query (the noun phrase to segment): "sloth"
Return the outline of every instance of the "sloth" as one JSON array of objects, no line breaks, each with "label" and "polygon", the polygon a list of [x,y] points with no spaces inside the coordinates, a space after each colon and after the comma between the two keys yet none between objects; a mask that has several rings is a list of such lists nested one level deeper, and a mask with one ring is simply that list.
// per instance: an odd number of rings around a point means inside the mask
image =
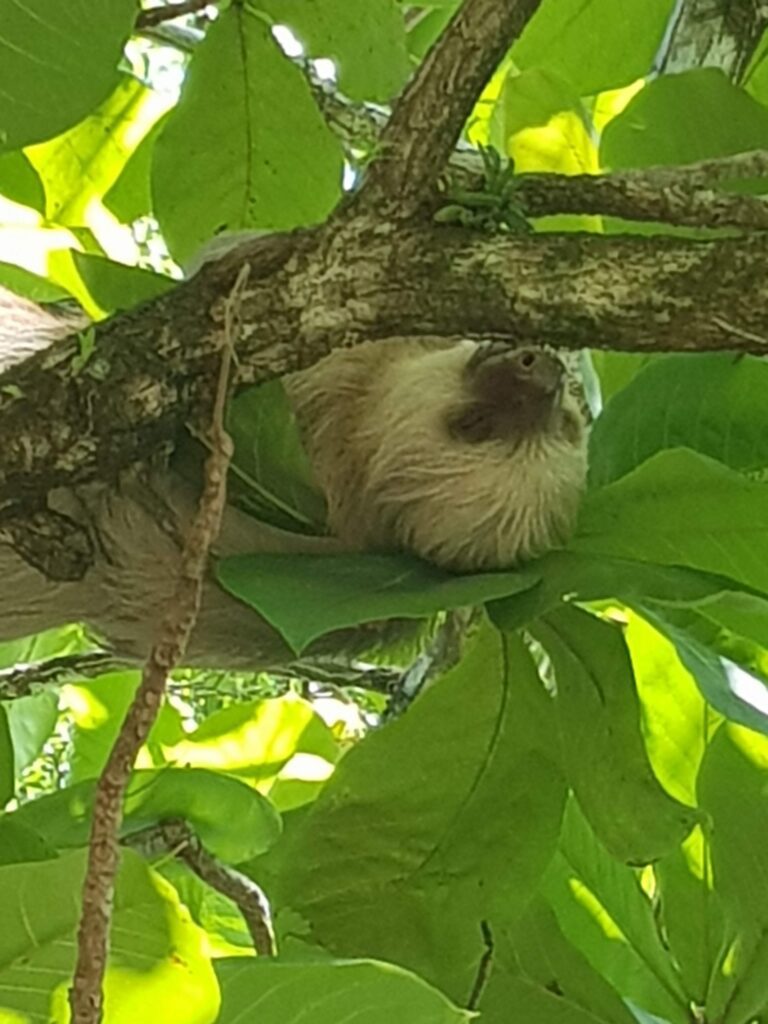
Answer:
[{"label": "sloth", "polygon": [[586,477],[586,439],[589,413],[576,364],[545,348],[515,347],[496,341],[447,343],[436,339],[398,339],[364,343],[352,349],[337,350],[311,368],[284,380],[318,485],[326,496],[330,530],[346,550],[405,550],[443,567],[462,572],[507,568],[565,542],[571,532]]},{"label": "sloth", "polygon": [[[564,542],[572,529],[586,475],[586,439],[589,417],[576,361],[543,347],[514,347],[494,341],[457,341],[421,337],[374,341],[335,351],[314,366],[283,379],[318,484],[327,498],[331,537],[310,537],[278,530],[228,505],[215,553],[217,557],[255,552],[332,554],[341,551],[407,551],[453,571],[470,572],[508,568]],[[181,545],[197,503],[197,486],[171,465],[153,463],[125,471],[120,480],[57,488],[48,495],[48,507],[89,533],[94,561],[81,581],[65,584],[48,578],[0,535],[0,569],[15,600],[0,622],[0,639],[10,639],[74,621],[86,622],[125,660],[143,659],[173,591]],[[188,665],[253,668],[287,664],[291,655],[274,629],[218,586],[210,573],[205,579],[201,608],[187,658]],[[0,289],[0,372],[86,324],[82,314],[45,309]],[[368,649],[372,639],[358,630],[320,642],[320,651]]]}]

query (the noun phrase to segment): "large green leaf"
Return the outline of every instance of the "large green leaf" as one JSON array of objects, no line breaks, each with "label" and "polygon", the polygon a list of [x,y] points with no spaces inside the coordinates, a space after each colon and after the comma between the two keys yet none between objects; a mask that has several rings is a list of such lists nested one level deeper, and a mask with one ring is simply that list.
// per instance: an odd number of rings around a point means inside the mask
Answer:
[{"label": "large green leaf", "polygon": [[562,777],[551,748],[552,707],[529,656],[518,639],[502,637],[484,626],[464,660],[417,701],[405,716],[370,736],[347,754],[319,798],[269,857],[273,863],[281,852],[273,894],[276,907],[303,915],[313,940],[337,955],[363,955],[393,960],[413,970],[460,1002],[467,999],[483,946],[480,924],[483,919],[505,923],[522,910],[555,848],[565,792]]},{"label": "large green leaf", "polygon": [[405,555],[264,555],[237,556],[223,559],[217,565],[217,578],[227,590],[253,607],[279,631],[289,645],[298,652],[324,633],[365,622],[396,617],[417,618],[428,616],[437,611],[481,603],[529,588],[537,582],[536,576],[522,572],[493,573],[459,576]]},{"label": "large green leaf", "polygon": [[673,165],[729,155],[763,147],[768,136],[768,110],[732,82],[717,68],[705,68],[674,75],[663,75],[648,83],[606,127],[603,133],[600,150],[601,164],[614,169],[669,164]]},{"label": "large green leaf", "polygon": [[620,863],[608,854],[582,815],[575,800],[571,800],[565,812],[559,850],[545,874],[542,891],[556,915],[559,924],[569,941],[584,954],[595,970],[623,996],[649,1011],[677,1024],[689,1024],[688,997],[657,926],[653,905],[641,885],[638,871]]},{"label": "large green leaf", "polygon": [[494,935],[494,959],[493,970],[480,1003],[482,1021],[491,1024],[550,1024],[553,1020],[565,1024],[636,1024],[635,1018],[614,989],[589,963],[585,956],[565,937],[554,914],[540,895],[535,898],[520,919],[506,932]]},{"label": "large green leaf", "polygon": [[263,385],[247,389],[235,397],[229,406],[227,427],[235,446],[232,462],[234,493],[240,503],[257,518],[282,528],[305,533],[324,533],[326,505],[322,493],[313,482],[310,462],[302,444],[295,416],[280,381],[276,380]]},{"label": "large green leaf", "polygon": [[65,3],[52,3],[48,0],[0,0],[0,94],[3,98],[0,120],[0,149],[14,149],[48,138],[69,128],[91,111],[111,90],[118,80],[117,65],[137,12],[135,0],[69,0]]},{"label": "large green leaf", "polygon": [[395,96],[408,77],[410,68],[406,52],[406,41],[403,15],[400,5],[393,0],[367,0],[363,5],[351,4],[346,0],[254,0],[254,6],[270,14],[276,22],[288,26],[303,45],[308,56],[332,58],[337,66],[339,89],[352,99],[387,101]]},{"label": "large green leaf", "polygon": [[[181,818],[188,822],[208,850],[225,861],[236,863],[261,854],[275,842],[280,832],[280,819],[268,800],[238,780],[202,769],[167,768],[159,770],[140,770],[133,773],[127,790],[122,835],[127,835],[164,821]],[[36,831],[55,846],[62,848],[84,845],[88,839],[94,788],[94,781],[86,781],[26,803],[11,815],[12,819]]]},{"label": "large green leaf", "polygon": [[698,356],[668,356],[647,366],[618,396],[609,402],[595,424],[590,439],[590,482],[593,487],[603,486],[622,476],[660,450],[686,446],[742,471],[761,469],[768,464],[768,431],[766,427],[765,396],[768,391],[768,364],[756,358],[742,358],[724,353]]},{"label": "large green leaf", "polygon": [[621,4],[613,0],[544,0],[511,51],[516,66],[524,69],[538,67],[555,72],[567,78],[582,96],[627,84],[649,72],[674,6],[674,0],[622,0]]},{"label": "large green leaf", "polygon": [[555,670],[562,753],[568,779],[588,820],[607,849],[620,860],[633,864],[651,862],[679,844],[696,822],[696,812],[668,795],[653,773],[641,735],[639,706],[629,654],[619,629],[576,608],[563,606],[559,611],[549,613],[535,628],[535,635],[544,644]]},{"label": "large green leaf", "polygon": [[528,570],[541,578],[535,586],[516,594],[493,602],[490,606],[492,617],[501,629],[512,630],[523,626],[561,603],[564,597],[587,601],[614,598],[625,600],[651,599],[661,604],[682,605],[705,602],[734,586],[728,579],[693,570],[572,551],[554,551],[529,565]]},{"label": "large green leaf", "polygon": [[712,988],[707,1008],[708,1017],[726,1024],[743,1024],[768,1009],[768,815],[768,739],[739,726],[723,725],[713,741],[702,766],[699,783],[700,803],[712,817],[711,846],[715,885],[725,907],[729,922],[736,931],[737,939],[719,967],[719,978]]},{"label": "large green leaf", "polygon": [[216,1024],[239,1024],[252,1020],[264,1024],[340,1024],[347,1021],[357,1024],[391,1024],[395,1020],[408,1024],[461,1024],[470,1020],[473,1015],[450,1004],[444,995],[416,976],[392,964],[363,960],[333,961],[321,963],[287,963],[238,958],[216,960],[216,973],[221,983],[222,1007]]},{"label": "large green leaf", "polygon": [[768,592],[768,484],[752,481],[712,460],[685,449],[661,451],[619,480],[587,495],[582,510],[576,536],[571,544],[571,549],[675,566],[684,566],[728,577],[757,590]]},{"label": "large green leaf", "polygon": [[[171,887],[134,855],[125,850],[117,878],[110,941],[110,955],[105,982],[105,1019],[111,1024],[129,1024],[145,1018],[149,1006],[155,1019],[166,1024],[208,1024],[215,1016],[218,1000],[217,982],[206,952],[204,936],[180,905]],[[80,914],[81,889],[86,855],[79,851],[57,859],[0,867],[0,903],[3,908],[3,927],[0,931],[0,1019],[11,1022],[41,1021],[62,1024],[70,1020],[67,995],[76,954],[76,931]]]},{"label": "large green leaf", "polygon": [[340,196],[342,152],[316,107],[302,72],[281,53],[263,19],[243,4],[235,4],[215,21],[192,59],[179,104],[169,116],[155,144],[153,159],[153,207],[173,256],[182,263],[206,241],[221,232],[253,228],[283,230],[324,220]]}]

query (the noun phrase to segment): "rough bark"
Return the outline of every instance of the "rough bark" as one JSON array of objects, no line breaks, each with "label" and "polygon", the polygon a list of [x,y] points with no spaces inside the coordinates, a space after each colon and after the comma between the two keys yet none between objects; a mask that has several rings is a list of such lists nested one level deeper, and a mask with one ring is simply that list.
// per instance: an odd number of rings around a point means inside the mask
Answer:
[{"label": "rough bark", "polygon": [[763,0],[684,0],[678,7],[677,17],[671,28],[667,42],[660,56],[658,70],[664,73],[676,73],[695,67],[718,67],[734,81],[740,81],[768,23],[768,10]]}]

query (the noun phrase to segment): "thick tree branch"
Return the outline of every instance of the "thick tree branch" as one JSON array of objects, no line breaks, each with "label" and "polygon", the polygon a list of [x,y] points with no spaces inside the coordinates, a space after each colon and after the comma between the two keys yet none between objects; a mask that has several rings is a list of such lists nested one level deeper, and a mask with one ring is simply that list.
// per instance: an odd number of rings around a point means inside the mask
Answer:
[{"label": "thick tree branch", "polygon": [[238,350],[240,384],[257,382],[310,364],[336,346],[387,336],[495,337],[548,343],[565,348],[594,347],[630,351],[733,351],[768,354],[768,239],[761,235],[704,242],[673,238],[587,235],[490,236],[429,224],[395,228],[361,220],[330,236],[311,231],[254,240],[202,271],[196,278],[141,309],[97,325],[95,350],[84,368],[76,369],[77,338],[37,354],[0,377],[0,428],[7,441],[0,449],[0,505],[23,506],[56,486],[109,477],[174,441],[180,424],[199,419],[221,331],[222,300],[244,260],[252,269],[242,305],[243,328]]},{"label": "thick tree branch", "polygon": [[539,5],[540,0],[465,0],[447,28],[427,55],[403,93],[381,137],[379,154],[369,167],[365,180],[349,209],[357,214],[364,210],[384,216],[406,218],[415,214],[428,198],[432,187],[441,173],[481,90]]}]

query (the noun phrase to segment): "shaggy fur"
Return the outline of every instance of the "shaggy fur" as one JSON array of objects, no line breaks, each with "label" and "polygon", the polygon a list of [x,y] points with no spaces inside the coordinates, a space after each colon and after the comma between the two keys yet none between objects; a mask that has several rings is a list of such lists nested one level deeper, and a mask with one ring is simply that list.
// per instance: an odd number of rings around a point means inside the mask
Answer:
[{"label": "shaggy fur", "polygon": [[335,352],[314,367],[286,380],[286,389],[294,407],[316,477],[328,500],[330,528],[345,546],[352,549],[409,550],[440,565],[462,571],[504,568],[564,542],[572,528],[586,473],[586,408],[578,377],[555,354],[526,356],[527,363],[538,359],[532,376],[514,349],[466,341],[452,345],[423,339],[374,342]]}]

